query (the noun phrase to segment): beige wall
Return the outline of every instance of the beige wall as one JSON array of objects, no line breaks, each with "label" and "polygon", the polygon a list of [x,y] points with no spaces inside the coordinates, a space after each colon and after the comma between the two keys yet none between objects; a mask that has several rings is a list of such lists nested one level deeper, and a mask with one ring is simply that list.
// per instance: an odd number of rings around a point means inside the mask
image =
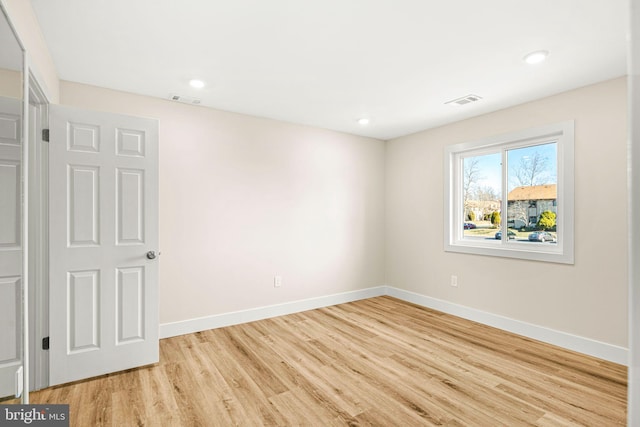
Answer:
[{"label": "beige wall", "polygon": [[[90,109],[156,118],[160,120],[160,265],[161,323],[183,320],[383,285],[384,191],[384,143],[376,140],[220,111],[67,82],[61,82],[61,100],[63,104]],[[274,274],[283,275],[283,287],[273,288]]]},{"label": "beige wall", "polygon": [[[384,284],[525,322],[618,346],[627,347],[626,117],[626,80],[617,79],[461,122],[387,142],[386,147],[379,141],[186,105],[67,82],[61,82],[62,103],[85,108],[160,118],[160,130],[161,322],[166,323],[376,286]],[[575,266],[449,253],[443,252],[443,158],[446,145],[566,120],[575,120],[576,217]],[[273,289],[273,274],[283,275],[284,287]],[[458,289],[448,286],[451,274],[458,275]]]},{"label": "beige wall", "polygon": [[[390,141],[386,148],[386,281],[388,285],[521,321],[623,347],[627,347],[627,237],[626,80],[621,78]],[[448,145],[567,120],[575,120],[575,266],[443,252],[443,180],[444,148]],[[458,288],[450,287],[450,275],[458,275]]]},{"label": "beige wall", "polygon": [[26,50],[28,54],[29,67],[31,68],[41,87],[50,102],[55,103],[59,102],[59,81],[56,69],[41,31],[30,1],[24,0],[0,0],[8,14],[9,18]]},{"label": "beige wall", "polygon": [[0,96],[8,97],[12,98],[21,99],[23,90],[22,79],[22,73],[15,71],[4,69],[0,69]]},{"label": "beige wall", "polygon": [[629,52],[628,61],[629,69],[629,116],[630,186],[631,211],[630,220],[632,224],[630,238],[631,253],[630,260],[630,275],[629,290],[630,308],[629,323],[630,327],[628,401],[628,420],[627,425],[632,426],[640,425],[640,0],[630,0]]}]

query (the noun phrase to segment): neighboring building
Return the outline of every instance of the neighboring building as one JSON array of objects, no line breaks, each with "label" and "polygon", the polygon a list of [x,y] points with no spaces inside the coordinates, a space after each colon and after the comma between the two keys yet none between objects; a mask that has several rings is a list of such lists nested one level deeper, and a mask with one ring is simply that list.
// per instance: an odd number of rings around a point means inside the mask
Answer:
[{"label": "neighboring building", "polygon": [[541,213],[545,211],[550,211],[557,213],[557,184],[547,184],[545,185],[525,186],[517,187],[508,193],[507,219],[509,227],[518,228],[535,225],[537,223]]},{"label": "neighboring building", "polygon": [[501,208],[501,202],[498,200],[468,200],[465,205],[465,219],[469,217],[469,212],[473,211],[475,216],[476,220],[482,220],[486,215],[490,215],[492,212],[496,211],[500,212]]}]

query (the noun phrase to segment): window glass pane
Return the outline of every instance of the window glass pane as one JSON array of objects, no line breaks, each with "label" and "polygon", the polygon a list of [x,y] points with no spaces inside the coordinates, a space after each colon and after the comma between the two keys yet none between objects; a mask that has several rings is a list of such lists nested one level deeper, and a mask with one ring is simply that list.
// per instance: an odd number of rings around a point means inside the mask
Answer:
[{"label": "window glass pane", "polygon": [[557,239],[556,219],[557,211],[557,142],[507,150],[508,175],[507,218],[507,227],[517,235],[517,240],[549,244],[555,243]]},{"label": "window glass pane", "polygon": [[462,191],[463,205],[463,238],[471,240],[494,240],[500,224],[501,214],[502,181],[501,164],[501,152],[496,152],[489,154],[463,158],[463,187]]}]

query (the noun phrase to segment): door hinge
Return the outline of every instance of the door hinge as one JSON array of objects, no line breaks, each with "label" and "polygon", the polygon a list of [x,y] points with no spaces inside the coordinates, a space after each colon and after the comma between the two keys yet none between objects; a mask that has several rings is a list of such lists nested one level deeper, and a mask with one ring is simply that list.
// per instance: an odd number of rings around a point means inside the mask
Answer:
[{"label": "door hinge", "polygon": [[42,349],[45,350],[49,350],[50,346],[50,337],[46,337],[42,339]]},{"label": "door hinge", "polygon": [[45,142],[49,142],[50,140],[49,134],[50,135],[49,129],[42,129],[42,140]]}]

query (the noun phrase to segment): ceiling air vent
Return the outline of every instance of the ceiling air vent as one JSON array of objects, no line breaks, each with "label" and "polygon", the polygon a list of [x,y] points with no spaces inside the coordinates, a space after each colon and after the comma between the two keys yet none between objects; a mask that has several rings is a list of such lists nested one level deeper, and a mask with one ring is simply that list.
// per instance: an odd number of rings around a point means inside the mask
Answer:
[{"label": "ceiling air vent", "polygon": [[169,99],[175,101],[183,103],[188,104],[198,105],[201,104],[201,100],[199,99],[185,96],[176,94],[170,94]]},{"label": "ceiling air vent", "polygon": [[470,103],[478,101],[482,99],[482,97],[475,95],[471,94],[466,96],[446,102],[445,104],[450,104],[462,106]]}]

